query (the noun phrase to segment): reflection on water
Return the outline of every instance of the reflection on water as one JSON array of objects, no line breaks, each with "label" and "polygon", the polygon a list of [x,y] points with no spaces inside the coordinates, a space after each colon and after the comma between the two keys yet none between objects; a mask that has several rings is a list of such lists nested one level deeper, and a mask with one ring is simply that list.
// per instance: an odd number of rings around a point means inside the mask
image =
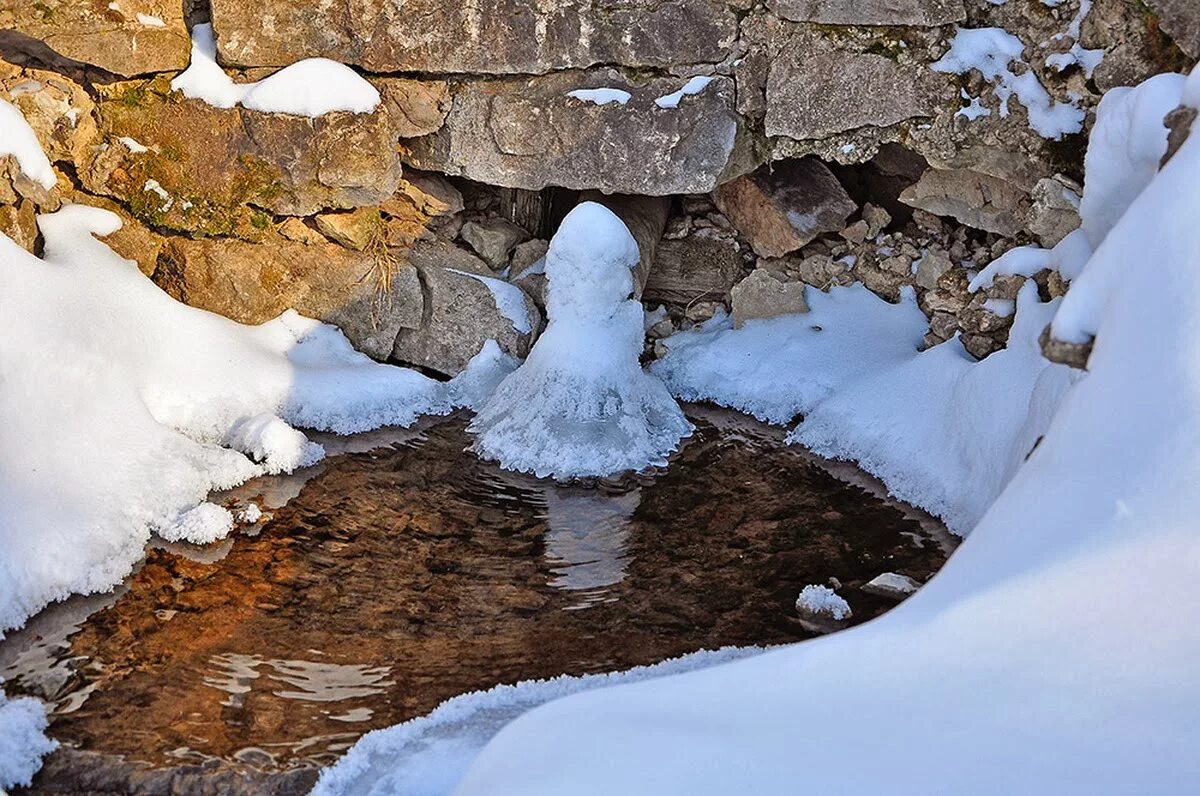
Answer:
[{"label": "reflection on water", "polygon": [[[157,766],[203,763],[277,772],[295,788],[310,769],[332,761],[364,732],[427,713],[450,696],[519,680],[629,668],[705,648],[790,642],[805,635],[792,621],[794,596],[805,585],[838,578],[859,622],[890,607],[858,588],[883,571],[897,571],[924,581],[945,559],[934,528],[910,509],[883,501],[849,468],[835,477],[827,466],[780,442],[780,432],[729,413],[691,411],[698,430],[665,472],[568,487],[505,472],[471,455],[460,418],[389,437],[377,435],[299,475],[256,481],[218,498],[231,506],[254,502],[271,512],[247,533],[209,549],[155,548],[119,595],[66,602],[0,645],[0,671],[11,691],[41,696],[53,704],[51,733],[69,746]],[[70,765],[49,766],[38,787],[71,789],[80,785]],[[124,783],[117,792],[154,788]]]}]

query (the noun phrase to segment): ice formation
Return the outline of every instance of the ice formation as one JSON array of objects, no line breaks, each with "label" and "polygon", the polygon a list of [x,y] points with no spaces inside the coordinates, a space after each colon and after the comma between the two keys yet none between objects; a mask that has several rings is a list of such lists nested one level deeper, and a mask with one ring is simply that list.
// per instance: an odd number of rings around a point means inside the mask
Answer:
[{"label": "ice formation", "polygon": [[633,283],[631,269],[640,259],[637,244],[621,220],[602,205],[584,201],[567,215],[551,243],[546,259],[548,325],[523,365],[506,378],[480,410],[468,430],[475,434],[474,450],[507,468],[561,479],[606,475],[662,464],[692,427],[659,379],[644,372],[638,362],[644,335],[642,306],[631,298]]},{"label": "ice formation", "polygon": [[192,28],[191,64],[171,82],[171,88],[182,92],[186,97],[198,99],[219,108],[230,108],[239,104],[251,110],[316,117],[335,111],[370,113],[379,105],[380,95],[373,86],[352,69],[340,63],[325,58],[308,58],[297,62],[260,81],[242,84],[235,83],[217,63],[215,38],[211,24],[198,24]]},{"label": "ice formation", "polygon": [[11,786],[27,786],[41,765],[41,759],[56,747],[57,743],[47,738],[43,733],[48,723],[41,703],[32,698],[8,699],[0,689],[0,793]]}]

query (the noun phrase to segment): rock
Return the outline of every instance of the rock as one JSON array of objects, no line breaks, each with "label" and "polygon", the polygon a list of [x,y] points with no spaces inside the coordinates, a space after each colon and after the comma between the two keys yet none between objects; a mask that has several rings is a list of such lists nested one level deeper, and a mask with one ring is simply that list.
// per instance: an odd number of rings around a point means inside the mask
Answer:
[{"label": "rock", "polygon": [[18,204],[8,204],[0,205],[0,232],[12,239],[15,243],[28,251],[33,252],[37,241],[38,231],[36,220],[36,209],[34,203],[28,200],[20,200]]},{"label": "rock", "polygon": [[920,589],[921,584],[909,577],[898,573],[886,572],[877,576],[862,587],[862,591],[879,596],[898,601],[904,600]]},{"label": "rock", "polygon": [[965,169],[945,170],[930,168],[918,182],[901,193],[900,200],[908,205],[937,215],[950,216],[969,226],[1006,236],[1014,236],[1022,230],[1029,207],[1029,199],[1026,193],[1005,180]]},{"label": "rock", "polygon": [[1091,340],[1085,343],[1071,343],[1053,338],[1050,325],[1046,325],[1039,337],[1039,343],[1043,356],[1052,362],[1064,364],[1076,369],[1085,370],[1095,341]]},{"label": "rock", "polygon": [[381,205],[385,218],[388,245],[407,247],[430,232],[450,241],[457,236],[462,226],[460,214],[464,207],[462,194],[446,178],[436,174],[407,171],[395,194]]},{"label": "rock", "polygon": [[[148,225],[193,233],[261,238],[271,221],[268,213],[302,216],[329,209],[349,209],[378,204],[392,196],[400,181],[400,166],[388,118],[381,110],[372,114],[330,113],[314,119],[292,115],[259,113],[241,108],[221,109],[168,92],[165,78],[148,83],[118,83],[96,87],[101,95],[98,107],[102,140],[93,157],[79,165],[79,179],[89,191],[118,199]],[[136,143],[132,150],[122,139]]]},{"label": "rock", "polygon": [[936,290],[939,278],[946,272],[952,268],[953,264],[948,254],[940,250],[930,250],[924,256],[919,263],[915,281],[918,286],[928,290]]},{"label": "rock", "polygon": [[320,213],[313,217],[317,230],[330,240],[357,251],[362,251],[373,245],[381,245],[384,240],[384,224],[379,208],[359,208],[354,210],[342,212]]},{"label": "rock", "polygon": [[810,632],[824,634],[839,630],[847,626],[852,615],[852,610],[845,600],[827,586],[808,585],[800,593],[795,604],[799,624]]},{"label": "rock", "polygon": [[514,249],[510,262],[510,281],[526,292],[541,310],[545,310],[547,280],[545,274],[545,256],[548,250],[548,241],[541,239],[533,239],[517,245]]},{"label": "rock", "polygon": [[361,253],[331,243],[307,244],[273,235],[261,244],[226,238],[191,239],[173,236],[165,244],[153,279],[176,299],[245,323],[262,323],[289,309],[339,326],[356,348],[377,359],[387,359],[400,329],[419,327],[422,321],[423,299],[417,272],[401,258],[403,253]]},{"label": "rock", "polygon": [[699,301],[692,304],[688,305],[685,311],[685,318],[695,324],[703,323],[711,319],[719,310],[723,310],[724,306],[722,302],[710,301]]},{"label": "rock", "polygon": [[880,234],[892,220],[892,216],[883,208],[869,203],[865,203],[862,210],[862,218],[867,224],[867,238],[874,238]]},{"label": "rock", "polygon": [[786,47],[771,64],[767,80],[765,128],[767,136],[784,136],[799,140],[824,138],[833,134],[869,126],[886,127],[911,118],[934,115],[945,80],[926,66],[902,64],[880,55],[836,51],[814,51],[805,46]]},{"label": "rock", "polygon": [[42,43],[63,58],[96,66],[109,72],[128,77],[156,72],[183,70],[190,59],[190,38],[184,23],[182,3],[163,0],[123,0],[119,3],[85,2],[78,0],[19,0],[0,4],[0,31],[14,31]]},{"label": "rock", "polygon": [[1193,59],[1200,58],[1200,8],[1194,0],[1144,0],[1145,4],[1157,15],[1160,29],[1168,35],[1181,50]]},{"label": "rock", "polygon": [[165,241],[164,237],[152,231],[138,221],[121,205],[107,198],[94,196],[80,191],[76,191],[69,196],[71,202],[105,209],[119,216],[122,223],[120,229],[104,237],[103,242],[119,255],[136,263],[140,271],[147,276],[152,276],[158,266],[158,257]]},{"label": "rock", "polygon": [[66,162],[78,163],[83,161],[97,141],[98,131],[93,115],[94,103],[85,88],[58,73],[36,69],[20,69],[0,60],[0,97],[8,100],[18,108],[37,136],[46,154],[52,163]]},{"label": "rock", "polygon": [[784,315],[803,313],[809,311],[805,296],[805,286],[803,282],[785,282],[779,280],[764,269],[757,269],[731,289],[732,318],[735,328],[740,328],[747,320],[772,318]]},{"label": "rock", "polygon": [[308,226],[302,219],[294,217],[288,217],[278,227],[278,231],[285,239],[310,245],[327,243],[328,239],[318,231]]},{"label": "rock", "polygon": [[[734,88],[731,79],[717,76],[703,90],[683,98],[676,108],[657,108],[654,100],[677,90],[686,82],[678,78],[655,78],[636,86],[614,69],[599,69],[587,72],[564,72],[540,77],[465,81],[454,85],[452,105],[444,126],[435,134],[406,142],[405,161],[414,167],[464,177],[487,184],[531,190],[554,186],[582,190],[654,196],[711,191],[717,184],[752,169],[758,161],[751,151],[752,135],[734,108]],[[611,102],[601,105],[567,95],[570,91],[607,86],[630,92],[628,103]]]},{"label": "rock", "polygon": [[[409,255],[424,288],[424,315],[419,326],[402,329],[396,337],[391,357],[405,364],[421,366],[446,375],[456,375],[478,351],[486,340],[493,338],[504,352],[520,358],[527,356],[541,328],[541,316],[532,300],[514,285],[492,278],[501,289],[511,289],[522,303],[526,317],[515,322],[501,311],[490,287],[472,275],[489,277],[491,271],[484,262],[467,252],[444,242],[419,242]],[[515,327],[527,323],[527,332]]]},{"label": "rock", "polygon": [[390,118],[396,134],[401,138],[413,138],[433,133],[443,125],[450,106],[449,82],[444,80],[422,80],[387,77],[377,77],[370,81],[379,90],[383,106]]},{"label": "rock", "polygon": [[989,335],[970,333],[963,333],[959,338],[965,350],[977,359],[981,360],[1003,347],[1003,343]]},{"label": "rock", "polygon": [[1196,108],[1181,106],[1167,114],[1164,120],[1164,124],[1168,129],[1168,146],[1160,162],[1160,168],[1168,162],[1187,139],[1197,117],[1200,113]]},{"label": "rock", "polygon": [[1029,232],[1037,236],[1042,246],[1046,248],[1052,248],[1068,234],[1078,228],[1081,222],[1079,212],[1081,187],[1065,176],[1057,175],[1052,178],[1044,178],[1037,183],[1031,195],[1031,205],[1026,226]]},{"label": "rock", "polygon": [[541,239],[533,239],[521,243],[514,247],[510,262],[511,273],[516,277],[545,258],[549,246],[548,241]]},{"label": "rock", "polygon": [[743,260],[735,242],[719,239],[691,236],[680,240],[663,240],[659,245],[642,296],[643,302],[683,305],[700,300],[724,300],[743,272]]},{"label": "rock", "polygon": [[837,231],[843,227],[847,217],[858,208],[828,168],[818,160],[812,157],[778,162],[721,185],[713,194],[717,207],[750,242],[756,253],[764,257],[779,257],[801,248],[822,233]]},{"label": "rock", "polygon": [[691,0],[668,3],[634,0],[610,6],[575,0],[536,4],[518,0],[481,0],[467,4],[430,0],[271,0],[257,5],[235,0],[212,0],[211,9],[221,62],[233,66],[284,66],[306,57],[326,57],[376,72],[402,72],[498,74],[537,74],[598,64],[666,68],[681,64],[721,62],[738,33],[735,12],[717,0]]},{"label": "rock", "polygon": [[867,238],[869,227],[868,223],[861,219],[848,226],[839,233],[843,238],[852,243],[860,244],[864,242]]},{"label": "rock", "polygon": [[800,22],[812,22],[830,25],[899,26],[904,25],[931,27],[964,20],[966,16],[962,0],[770,0],[769,7],[777,14],[785,19]]},{"label": "rock", "polygon": [[493,218],[481,222],[471,221],[465,223],[461,230],[461,238],[494,270],[501,270],[508,266],[510,252],[518,244],[530,238],[528,231],[503,218]]}]

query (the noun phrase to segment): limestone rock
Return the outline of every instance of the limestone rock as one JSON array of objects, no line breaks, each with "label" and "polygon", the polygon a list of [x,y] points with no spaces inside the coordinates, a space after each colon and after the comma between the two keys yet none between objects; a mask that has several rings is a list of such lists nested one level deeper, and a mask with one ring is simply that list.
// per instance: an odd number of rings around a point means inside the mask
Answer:
[{"label": "limestone rock", "polygon": [[939,278],[954,266],[947,252],[939,250],[931,250],[925,254],[919,263],[915,281],[917,285],[927,290],[936,290]]},{"label": "limestone rock", "polygon": [[642,297],[644,302],[683,305],[702,300],[724,299],[742,274],[743,260],[735,242],[721,239],[693,236],[677,240],[664,240],[659,244]]},{"label": "limestone rock", "polygon": [[431,234],[450,240],[456,237],[463,223],[459,215],[464,207],[462,194],[445,178],[440,175],[408,171],[405,175],[395,193],[380,206],[384,214],[388,245],[408,247],[417,240]]},{"label": "limestone rock", "polygon": [[[465,81],[454,86],[451,110],[443,127],[435,134],[406,142],[405,161],[416,168],[460,176],[491,185],[538,191],[547,186],[641,195],[703,193],[757,165],[745,123],[735,111],[733,81],[719,76],[698,93],[683,97],[676,108],[659,108],[654,101],[680,89],[685,79],[656,78],[635,86],[614,69],[600,69],[587,72],[564,72],[541,77]],[[602,105],[567,93],[599,87],[617,88],[631,93],[627,104],[612,102]]]},{"label": "limestone rock", "polygon": [[450,106],[449,83],[444,80],[421,80],[401,78],[383,77],[370,80],[380,92],[383,105],[391,120],[397,135],[402,138],[420,137],[436,131],[443,125]]},{"label": "limestone rock", "polygon": [[288,240],[309,245],[327,243],[327,238],[316,230],[308,226],[302,219],[295,217],[288,217],[278,227],[278,232]]},{"label": "limestone rock", "polygon": [[1071,343],[1054,338],[1051,333],[1051,328],[1048,324],[1039,337],[1039,343],[1043,356],[1052,362],[1064,364],[1077,369],[1086,370],[1088,361],[1094,344],[1094,339],[1084,343]]},{"label": "limestone rock", "polygon": [[766,85],[766,133],[770,136],[786,136],[792,139],[818,139],[868,126],[886,127],[911,118],[934,115],[945,86],[942,76],[921,65],[899,63],[881,55],[837,51],[814,51],[806,47],[786,47],[771,64]]},{"label": "limestone rock", "polygon": [[886,572],[874,578],[862,587],[862,591],[897,601],[901,601],[919,590],[921,584],[909,577],[898,573]]},{"label": "limestone rock", "polygon": [[714,199],[719,209],[750,242],[756,253],[765,257],[779,257],[802,247],[821,234],[842,229],[847,217],[858,208],[828,168],[814,157],[777,162],[722,185],[714,192]]},{"label": "limestone rock", "polygon": [[20,200],[19,204],[10,204],[0,205],[0,232],[7,236],[24,249],[33,253],[38,234],[36,219],[36,209],[34,203],[28,200]]},{"label": "limestone rock", "polygon": [[808,312],[808,307],[805,297],[805,284],[801,282],[783,282],[764,269],[757,269],[731,289],[732,318],[735,328],[740,328],[747,320],[772,318],[780,316]]},{"label": "limestone rock", "polygon": [[737,17],[727,5],[717,0],[632,0],[612,5],[593,4],[590,0],[558,0],[552,3],[532,3],[525,0],[481,0],[469,3],[447,3],[442,0],[267,0],[256,5],[239,0],[212,0],[211,9],[221,62],[237,66],[284,66],[305,57],[322,56],[359,66],[371,72],[403,72],[501,74],[537,74],[604,63],[633,67],[661,67],[723,60],[737,32]]},{"label": "limestone rock", "polygon": [[262,323],[289,309],[339,326],[356,348],[379,360],[390,356],[397,333],[403,328],[414,328],[421,324],[423,303],[417,272],[397,255],[390,258],[350,250],[332,243],[307,244],[273,236],[261,244],[226,238],[170,238],[164,246],[154,280],[177,299],[245,323]]},{"label": "limestone rock", "polygon": [[168,0],[123,0],[119,3],[85,2],[78,0],[17,0],[0,4],[0,30],[15,31],[40,42],[64,58],[96,66],[109,72],[128,77],[155,72],[182,70],[187,66],[190,56],[190,39],[184,23],[182,3]]},{"label": "limestone rock", "polygon": [[344,246],[359,251],[363,251],[373,244],[378,245],[383,241],[384,235],[383,220],[379,208],[359,208],[349,211],[321,213],[314,216],[314,222],[318,231],[331,240]]},{"label": "limestone rock", "polygon": [[284,114],[266,114],[240,108],[220,109],[170,93],[161,79],[150,84],[120,83],[99,87],[102,97],[98,105],[103,142],[92,159],[80,165],[79,178],[91,192],[112,196],[128,205],[137,216],[153,226],[212,235],[245,234],[254,237],[271,223],[268,213],[302,216],[327,209],[347,209],[378,204],[388,198],[399,184],[400,166],[389,121],[382,110],[371,114],[330,113],[315,119]]},{"label": "limestone rock", "polygon": [[920,26],[936,26],[964,20],[966,15],[962,0],[770,0],[769,5],[773,11],[785,19],[801,22],[812,22],[831,25]]},{"label": "limestone rock", "polygon": [[490,287],[472,274],[486,278],[492,273],[483,262],[469,253],[444,242],[429,243],[418,243],[409,255],[424,288],[424,311],[419,326],[402,329],[395,339],[392,357],[402,363],[424,367],[448,375],[460,372],[486,341],[493,338],[506,353],[522,358],[527,355],[540,330],[541,316],[532,300],[513,285],[500,281],[502,287],[517,291],[523,303],[528,325],[526,332],[515,327],[521,324],[504,315]]},{"label": "limestone rock", "polygon": [[51,162],[81,162],[95,143],[98,135],[97,126],[93,116],[94,104],[86,89],[73,81],[57,73],[38,69],[21,69],[0,61],[0,97],[9,101],[18,108],[37,136]]},{"label": "limestone rock", "polygon": [[501,270],[508,265],[509,255],[514,247],[530,237],[527,231],[513,223],[501,218],[492,218],[480,222],[470,221],[464,224],[460,233],[464,241],[494,270]]},{"label": "limestone rock", "polygon": [[1145,0],[1145,4],[1157,14],[1161,29],[1188,55],[1194,58],[1200,58],[1200,6],[1193,0]]},{"label": "limestone rock", "polygon": [[937,215],[950,216],[969,226],[1006,236],[1015,235],[1022,229],[1029,209],[1029,199],[1026,193],[1005,180],[965,169],[928,169],[918,182],[901,193],[900,200],[908,205]]},{"label": "limestone rock", "polygon": [[1052,248],[1068,234],[1078,228],[1081,222],[1079,210],[1081,187],[1060,175],[1053,178],[1044,178],[1038,182],[1032,193],[1027,229],[1036,236],[1044,248]]}]

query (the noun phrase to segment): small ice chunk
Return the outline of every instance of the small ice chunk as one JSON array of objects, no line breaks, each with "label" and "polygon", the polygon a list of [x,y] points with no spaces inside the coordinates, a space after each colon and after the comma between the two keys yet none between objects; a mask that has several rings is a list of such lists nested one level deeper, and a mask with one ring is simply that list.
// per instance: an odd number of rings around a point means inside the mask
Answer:
[{"label": "small ice chunk", "polygon": [[159,530],[159,535],[169,541],[185,541],[197,544],[206,544],[226,536],[233,527],[233,516],[227,509],[210,502],[204,502],[178,515],[173,523]]},{"label": "small ice chunk", "polygon": [[241,523],[252,524],[257,523],[264,515],[261,509],[256,503],[250,502],[238,513],[237,518]]}]

